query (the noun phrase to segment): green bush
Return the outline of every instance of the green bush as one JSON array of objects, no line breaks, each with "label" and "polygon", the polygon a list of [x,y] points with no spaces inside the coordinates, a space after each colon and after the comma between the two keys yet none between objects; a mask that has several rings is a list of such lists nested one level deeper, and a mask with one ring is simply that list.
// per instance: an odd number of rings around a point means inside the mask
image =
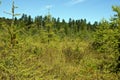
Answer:
[{"label": "green bush", "polygon": [[92,45],[94,49],[101,53],[106,54],[104,55],[108,57],[107,58],[106,63],[108,63],[107,68],[111,69],[109,70],[111,71],[115,71],[115,72],[119,71],[119,69],[120,67],[118,67],[119,63],[118,64],[118,59],[120,55],[119,48],[119,42],[120,44],[119,37],[120,39],[119,35],[120,37],[119,29],[118,31],[117,27],[113,29],[112,27],[111,29],[112,25],[108,22],[106,21],[102,21],[98,27],[98,28],[95,33],[94,36],[94,40]]}]

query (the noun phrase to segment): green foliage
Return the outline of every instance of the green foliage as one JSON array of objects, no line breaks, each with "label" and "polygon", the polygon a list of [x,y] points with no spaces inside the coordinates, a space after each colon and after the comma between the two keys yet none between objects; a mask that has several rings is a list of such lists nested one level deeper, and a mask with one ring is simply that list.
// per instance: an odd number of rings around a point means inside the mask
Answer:
[{"label": "green foliage", "polygon": [[120,62],[119,64],[120,58],[119,60],[120,56],[120,48],[119,50],[120,46],[120,37],[119,26],[120,28],[119,20],[120,22],[119,13],[119,7],[117,7],[113,6],[113,10],[117,12],[117,16],[114,17],[116,18],[112,18],[112,21],[110,23],[106,21],[103,20],[98,27],[98,28],[95,33],[94,38],[93,46],[95,50],[96,49],[99,53],[100,52],[104,54],[106,54],[107,57],[105,63],[107,63],[106,65],[107,67],[105,68],[109,68],[110,71],[115,72],[119,72],[120,70]]},{"label": "green foliage", "polygon": [[[117,12],[117,15],[113,16],[115,17],[111,19],[111,22],[104,20],[99,23],[99,25],[98,22],[93,23],[95,24],[87,23],[86,19],[76,20],[69,19],[69,22],[67,22],[63,19],[61,23],[59,19],[53,18],[49,15],[44,17],[40,16],[37,16],[34,21],[31,17],[24,14],[22,16],[20,19],[15,18],[14,19],[15,15],[12,15],[13,19],[13,20],[8,19],[0,18],[0,69],[0,80],[119,80],[120,76],[119,67],[120,69],[120,28],[119,7],[117,7],[113,6],[113,10]],[[14,3],[12,9],[13,14],[14,14]],[[115,72],[117,73],[113,73],[113,71]]]},{"label": "green foliage", "polygon": [[100,25],[99,25],[97,30],[94,36],[95,40],[95,43],[94,41],[93,45],[95,48],[96,49],[100,52],[107,53],[116,52],[116,48],[118,47],[118,43],[117,45],[118,41],[116,38],[116,37],[120,35],[118,34],[117,29],[111,29],[111,28],[108,22],[104,21],[100,23]]},{"label": "green foliage", "polygon": [[[84,47],[82,43],[80,44],[79,42],[79,44],[75,42],[71,42],[73,43],[70,45],[71,44],[69,43],[65,44],[67,45],[62,51],[64,53],[65,57],[66,63],[79,64],[81,59],[82,59],[84,55],[83,52],[84,54],[84,49],[80,48],[81,46]],[[71,46],[73,44],[74,44],[74,48],[73,46]],[[70,41],[69,40],[69,42],[70,42]],[[68,44],[69,44],[69,45],[68,45]]]}]

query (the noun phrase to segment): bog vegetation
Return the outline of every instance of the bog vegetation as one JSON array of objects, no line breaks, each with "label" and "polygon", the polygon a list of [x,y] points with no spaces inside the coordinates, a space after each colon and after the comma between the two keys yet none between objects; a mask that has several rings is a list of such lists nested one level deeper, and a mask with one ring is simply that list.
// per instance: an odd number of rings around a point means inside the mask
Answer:
[{"label": "bog vegetation", "polygon": [[115,10],[116,14],[109,20],[111,21],[103,20],[100,22],[96,22],[92,24],[91,23],[86,21],[86,19],[75,20],[70,18],[68,23],[64,19],[60,21],[60,18],[55,18],[53,17],[49,14],[45,16],[37,16],[33,18],[29,15],[23,14],[18,20],[16,17],[17,14],[13,13],[16,7],[15,6],[13,2],[12,12],[11,13],[13,18],[12,19],[0,18],[0,80],[120,80],[120,7],[118,6],[112,6],[114,12]]}]

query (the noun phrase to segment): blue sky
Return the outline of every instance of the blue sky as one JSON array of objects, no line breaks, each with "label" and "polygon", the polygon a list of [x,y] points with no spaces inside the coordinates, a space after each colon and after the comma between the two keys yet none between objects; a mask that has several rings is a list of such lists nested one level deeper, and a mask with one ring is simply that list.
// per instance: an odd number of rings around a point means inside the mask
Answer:
[{"label": "blue sky", "polygon": [[[16,13],[20,13],[20,14],[24,13],[32,16],[33,17],[39,15],[47,15],[48,11],[48,8],[50,8],[50,12],[52,16],[56,18],[59,17],[62,19],[69,20],[69,18],[76,19],[86,18],[88,22],[89,21],[93,22],[95,21],[99,21],[104,18],[108,20],[112,16],[115,14],[112,10],[112,5],[120,5],[120,0],[14,0],[15,2],[15,3],[19,8],[15,10]],[[0,17],[6,17],[10,18],[10,15],[3,13],[4,11],[9,12],[11,8],[11,1],[13,0],[2,0],[2,4],[0,6]]]}]

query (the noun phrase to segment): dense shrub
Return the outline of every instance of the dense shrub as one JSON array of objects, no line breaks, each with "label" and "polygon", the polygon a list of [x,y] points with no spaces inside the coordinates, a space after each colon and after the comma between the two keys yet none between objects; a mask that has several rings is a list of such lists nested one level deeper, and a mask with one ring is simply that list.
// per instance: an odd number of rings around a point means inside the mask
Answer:
[{"label": "dense shrub", "polygon": [[118,20],[120,21],[118,17],[116,17],[118,18],[111,21],[112,22],[108,22],[104,20],[103,20],[98,27],[98,28],[95,33],[94,36],[94,40],[93,45],[94,49],[95,49],[99,52],[105,54],[107,57],[106,61],[107,65],[107,69],[108,67],[110,71],[115,72],[119,72],[120,70],[120,58],[119,60],[120,56],[120,34],[119,30],[120,24],[119,25]]}]

